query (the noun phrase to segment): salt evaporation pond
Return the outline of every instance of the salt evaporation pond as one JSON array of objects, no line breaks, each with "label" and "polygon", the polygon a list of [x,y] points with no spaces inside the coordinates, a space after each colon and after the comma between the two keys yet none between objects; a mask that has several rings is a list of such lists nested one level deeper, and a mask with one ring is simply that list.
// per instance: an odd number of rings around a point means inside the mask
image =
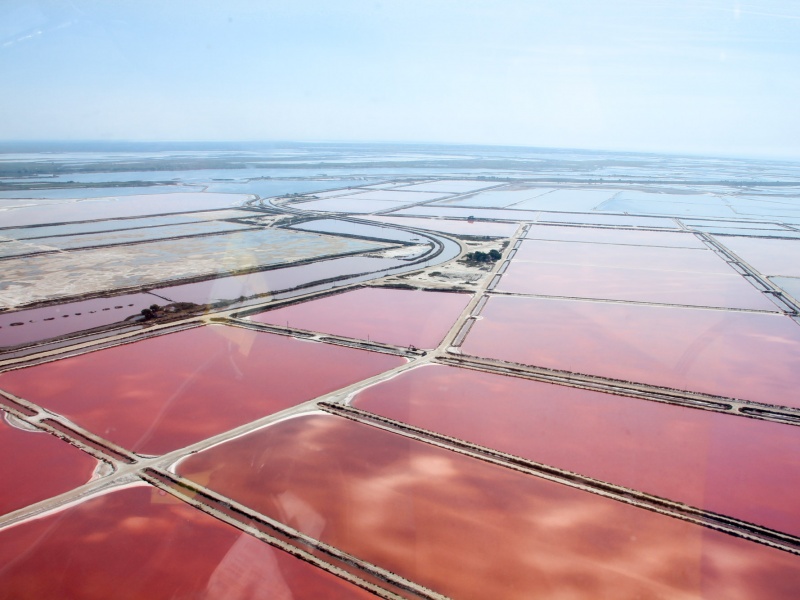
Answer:
[{"label": "salt evaporation pond", "polygon": [[800,330],[791,318],[775,314],[523,297],[498,297],[490,298],[461,348],[465,354],[684,390],[800,408],[800,399],[796,394],[800,380],[797,364],[800,359]]},{"label": "salt evaporation pond", "polygon": [[19,256],[38,253],[136,243],[163,239],[225,233],[253,229],[253,226],[221,221],[204,221],[200,222],[122,230],[110,232],[39,238],[31,240],[10,241],[0,244],[0,257]]},{"label": "salt evaporation pond", "polygon": [[778,307],[739,274],[711,274],[677,270],[609,267],[592,265],[558,264],[519,261],[515,258],[496,286],[495,291],[519,294],[685,305],[689,306],[745,309],[778,312]]},{"label": "salt evaporation pond", "polygon": [[64,599],[73,598],[104,600],[108,598],[142,598],[171,600],[180,597],[223,599],[239,592],[250,597],[281,597],[299,600],[373,598],[372,594],[200,511],[158,489],[140,483],[93,497],[49,515],[0,531],[0,563],[2,567],[3,594],[10,598]]},{"label": "salt evaporation pond", "polygon": [[351,405],[391,419],[603,481],[619,485],[795,535],[800,535],[800,515],[796,509],[800,496],[800,438],[795,427],[737,416],[441,365],[427,365],[400,374],[358,392]]},{"label": "salt evaporation pond", "polygon": [[471,294],[417,291],[367,287],[252,315],[250,319],[259,322],[396,345],[405,347],[434,348],[438,345],[472,298]]},{"label": "salt evaporation pond", "polygon": [[176,302],[192,302],[198,304],[205,304],[276,293],[299,287],[305,287],[321,281],[367,273],[378,272],[407,264],[404,260],[357,256],[331,259],[297,266],[292,266],[236,276],[222,277],[194,283],[159,288],[153,292]]},{"label": "salt evaporation pond", "polygon": [[219,209],[242,205],[250,196],[236,194],[186,193],[151,194],[115,197],[111,191],[110,196],[99,198],[76,197],[75,202],[52,204],[44,210],[37,206],[29,206],[1,211],[3,227],[15,227],[66,222],[166,214]]},{"label": "salt evaporation pond", "polygon": [[[0,464],[0,479],[3,483],[4,490],[0,497],[0,516],[69,491],[89,481],[98,465],[98,460],[50,434],[40,431],[29,431],[10,424],[8,414],[0,410],[0,452],[5,458]],[[8,564],[8,561],[0,561],[0,564]]]},{"label": "salt evaporation pond", "polygon": [[9,347],[42,340],[94,328],[121,322],[127,318],[139,314],[141,310],[155,304],[164,304],[163,300],[156,296],[144,293],[113,296],[109,298],[98,298],[19,311],[7,312],[0,312],[0,347]]},{"label": "salt evaporation pond", "polygon": [[366,217],[367,219],[386,224],[410,227],[457,235],[481,237],[512,237],[516,231],[518,225],[507,223],[473,222],[462,220],[431,219],[404,217],[383,216],[381,217]]},{"label": "salt evaporation pond", "polygon": [[575,596],[608,597],[701,597],[711,588],[722,597],[741,595],[763,598],[793,598],[800,583],[797,556],[683,521],[475,459],[367,425],[332,416],[312,415],[286,420],[189,457],[179,464],[177,473],[315,538],[448,596],[517,598]]},{"label": "salt evaporation pond", "polygon": [[65,416],[80,426],[125,448],[146,455],[156,455],[177,449],[404,364],[406,359],[396,356],[307,341],[234,327],[205,326],[159,336],[17,370],[0,373],[0,388]]},{"label": "salt evaporation pond", "polygon": [[702,249],[709,248],[694,234],[687,233],[660,231],[647,231],[627,229],[613,229],[582,226],[577,227],[552,225],[531,225],[525,237],[529,239],[571,242],[600,243],[645,246],[680,247]]}]

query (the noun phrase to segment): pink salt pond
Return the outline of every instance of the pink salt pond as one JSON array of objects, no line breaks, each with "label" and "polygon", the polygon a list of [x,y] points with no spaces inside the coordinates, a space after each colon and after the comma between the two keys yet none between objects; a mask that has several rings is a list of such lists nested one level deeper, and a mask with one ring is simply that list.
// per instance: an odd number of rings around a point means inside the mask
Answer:
[{"label": "pink salt pond", "polygon": [[461,348],[465,354],[561,370],[773,404],[800,407],[797,390],[800,385],[800,327],[788,317],[773,314],[539,298],[491,297]]},{"label": "pink salt pond", "polygon": [[525,238],[542,240],[584,242],[649,246],[680,247],[702,249],[708,248],[699,238],[690,233],[663,231],[647,231],[627,229],[612,229],[608,228],[531,225]]},{"label": "pink salt pond", "polygon": [[515,258],[496,287],[497,291],[525,294],[582,298],[619,300],[696,306],[747,309],[777,312],[778,307],[740,275],[732,271],[728,274],[717,274],[701,273],[682,270],[656,270],[589,265],[559,264],[519,261]]},{"label": "pink salt pond", "polygon": [[606,598],[704,598],[712,589],[719,598],[794,598],[800,585],[800,557],[633,506],[474,459],[441,448],[338,417],[311,415],[290,419],[192,456],[179,464],[178,473],[305,533],[450,597],[499,598],[569,597]]},{"label": "pink salt pond", "polygon": [[[92,477],[98,463],[94,458],[65,442],[45,432],[24,430],[10,424],[6,419],[8,415],[0,410],[0,456],[5,457],[0,463],[0,479],[3,483],[3,491],[0,495],[0,515],[20,509],[32,504],[69,491],[89,481]],[[2,581],[0,577],[0,589],[2,589]]]},{"label": "pink salt pond", "polygon": [[80,426],[123,447],[145,455],[157,455],[182,447],[375,375],[403,364],[405,358],[307,341],[234,327],[206,326],[182,331],[0,374],[0,388],[64,415]]},{"label": "pink salt pond", "polygon": [[678,271],[684,271],[708,274],[732,274],[736,273],[726,262],[711,250],[686,248],[625,245],[533,240],[524,240],[516,254],[514,261],[530,261],[541,263],[588,265],[635,269]]},{"label": "pink salt pond", "polygon": [[472,296],[468,294],[416,291],[369,287],[289,306],[251,316],[252,320],[263,323],[391,344],[404,347],[435,348],[439,344],[465,308]]},{"label": "pink salt pond", "polygon": [[105,600],[109,598],[147,598],[152,600],[182,598],[226,599],[233,598],[260,598],[327,599],[374,598],[372,594],[244,533],[149,486],[140,484],[93,498],[59,512],[0,531],[0,594],[4,598],[62,599],[73,598]]},{"label": "pink salt pond", "polygon": [[552,466],[800,536],[800,437],[797,427],[552,384],[439,365],[429,365],[407,371],[359,392],[351,402],[355,407],[408,424]]}]

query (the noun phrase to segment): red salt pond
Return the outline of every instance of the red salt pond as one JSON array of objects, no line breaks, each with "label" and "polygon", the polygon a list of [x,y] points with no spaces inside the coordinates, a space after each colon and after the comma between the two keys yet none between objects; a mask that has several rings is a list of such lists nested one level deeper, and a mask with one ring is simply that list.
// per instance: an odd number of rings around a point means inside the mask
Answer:
[{"label": "red salt pond", "polygon": [[800,557],[659,514],[494,465],[349,420],[325,415],[313,415],[290,419],[189,457],[177,467],[181,474],[322,541],[449,596],[477,598],[704,598],[795,598],[800,585]]},{"label": "red salt pond", "polygon": [[363,390],[354,397],[354,406],[398,421],[581,474],[800,536],[800,429],[796,427],[540,382],[439,365],[428,365],[408,371]]},{"label": "red salt pond", "polygon": [[372,594],[244,533],[149,486],[141,484],[93,498],[57,513],[0,531],[0,596],[7,598],[61,599],[66,598],[97,599],[124,598],[172,599],[177,598],[289,598],[302,599],[337,598],[374,598]]},{"label": "red salt pond", "polygon": [[419,348],[436,348],[473,296],[467,294],[415,291],[368,287],[290,306],[251,316],[252,321],[301,329],[407,347],[412,345]]},{"label": "red salt pond", "polygon": [[684,271],[713,274],[732,274],[736,273],[726,262],[711,250],[607,244],[529,240],[524,240],[517,252],[514,261],[531,261],[542,263],[589,265],[623,268]]},{"label": "red salt pond", "polygon": [[395,356],[335,346],[227,326],[207,326],[155,337],[141,341],[0,374],[0,388],[64,415],[82,427],[121,446],[142,454],[157,455],[185,446],[401,365],[406,359]]},{"label": "red salt pond", "polygon": [[518,261],[514,259],[496,289],[500,291],[513,293],[583,298],[621,300],[699,306],[762,310],[777,312],[778,307],[746,280],[732,271],[728,274],[714,274],[683,271],[635,269],[582,265],[543,263]]},{"label": "red salt pond", "polygon": [[6,413],[0,411],[0,456],[5,457],[0,463],[0,479],[3,483],[3,491],[0,495],[0,515],[5,514],[68,491],[88,482],[91,478],[98,463],[94,458],[52,435],[42,432],[23,430],[9,424],[6,420]]},{"label": "red salt pond", "polygon": [[800,407],[797,390],[800,385],[800,327],[788,317],[772,314],[538,298],[491,297],[461,348],[467,354],[562,370],[781,405]]},{"label": "red salt pond", "polygon": [[122,295],[107,298],[99,298],[26,310],[0,313],[0,347],[8,347],[35,342],[85,330],[121,322],[128,317],[140,314],[141,310],[153,304],[165,304],[162,299],[146,293]]},{"label": "red salt pond", "polygon": [[573,227],[532,225],[526,236],[529,239],[617,244],[622,244],[707,249],[708,247],[693,234],[687,233],[660,231],[648,231],[625,229],[616,229],[585,227]]}]

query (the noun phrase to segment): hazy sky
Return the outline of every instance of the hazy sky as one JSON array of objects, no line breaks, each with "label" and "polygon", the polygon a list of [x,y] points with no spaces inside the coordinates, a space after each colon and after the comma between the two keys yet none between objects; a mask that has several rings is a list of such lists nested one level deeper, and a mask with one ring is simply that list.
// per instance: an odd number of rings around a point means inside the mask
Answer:
[{"label": "hazy sky", "polygon": [[792,157],[800,159],[800,2],[701,0],[349,0],[291,1],[3,0],[0,4],[0,139],[261,140],[417,141],[618,149]]}]

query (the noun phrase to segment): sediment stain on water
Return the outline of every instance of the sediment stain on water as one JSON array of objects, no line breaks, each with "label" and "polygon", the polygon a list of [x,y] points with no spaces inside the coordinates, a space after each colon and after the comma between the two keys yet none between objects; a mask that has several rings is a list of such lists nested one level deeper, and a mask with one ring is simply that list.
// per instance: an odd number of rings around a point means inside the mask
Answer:
[{"label": "sediment stain on water", "polygon": [[794,598],[800,581],[797,556],[556,483],[523,474],[369,426],[333,416],[312,415],[290,419],[191,456],[179,464],[178,473],[309,535],[448,596],[520,598],[570,596],[602,597],[701,598],[712,588],[719,597]]},{"label": "sediment stain on water", "polygon": [[564,386],[440,365],[425,365],[364,389],[353,398],[351,405],[391,419],[555,467],[792,534],[800,536],[800,515],[796,509],[800,498],[800,437],[795,426],[775,423]]},{"label": "sediment stain on water", "polygon": [[65,416],[80,426],[127,449],[146,455],[156,455],[185,446],[402,365],[407,360],[397,356],[330,345],[228,326],[206,326],[169,334],[0,374],[0,388]]}]

